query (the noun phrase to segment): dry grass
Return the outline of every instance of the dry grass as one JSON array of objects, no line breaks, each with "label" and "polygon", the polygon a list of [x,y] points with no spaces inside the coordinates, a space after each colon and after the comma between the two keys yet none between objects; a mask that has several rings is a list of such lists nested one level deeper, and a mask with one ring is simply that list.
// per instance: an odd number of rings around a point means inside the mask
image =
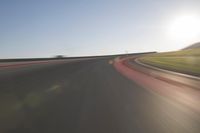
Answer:
[{"label": "dry grass", "polygon": [[185,50],[173,52],[159,53],[146,56],[140,58],[139,60],[144,63],[154,66],[169,70],[175,71],[179,72],[193,75],[200,76],[200,49],[188,49],[190,50]]}]

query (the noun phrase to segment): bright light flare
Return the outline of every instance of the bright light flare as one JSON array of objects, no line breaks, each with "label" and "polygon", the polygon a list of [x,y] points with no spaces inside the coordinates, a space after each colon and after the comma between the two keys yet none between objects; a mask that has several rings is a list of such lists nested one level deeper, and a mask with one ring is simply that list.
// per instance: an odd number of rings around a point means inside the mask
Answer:
[{"label": "bright light flare", "polygon": [[178,17],[173,21],[172,22],[169,27],[169,33],[172,38],[178,41],[186,40],[188,41],[192,41],[198,38],[199,37],[200,39],[200,17],[199,17],[195,15],[183,15]]}]

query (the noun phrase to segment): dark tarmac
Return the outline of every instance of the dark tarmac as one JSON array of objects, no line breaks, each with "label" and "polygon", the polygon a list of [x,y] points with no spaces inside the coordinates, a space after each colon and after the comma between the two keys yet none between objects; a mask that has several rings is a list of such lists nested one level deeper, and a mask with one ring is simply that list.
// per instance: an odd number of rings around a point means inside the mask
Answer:
[{"label": "dark tarmac", "polygon": [[0,132],[3,133],[200,133],[200,118],[198,113],[193,112],[188,108],[168,100],[140,86],[134,82],[121,75],[113,66],[109,61],[114,58],[109,57],[107,58],[101,58],[71,62],[67,62],[32,65],[25,67],[4,69],[0,70]]}]

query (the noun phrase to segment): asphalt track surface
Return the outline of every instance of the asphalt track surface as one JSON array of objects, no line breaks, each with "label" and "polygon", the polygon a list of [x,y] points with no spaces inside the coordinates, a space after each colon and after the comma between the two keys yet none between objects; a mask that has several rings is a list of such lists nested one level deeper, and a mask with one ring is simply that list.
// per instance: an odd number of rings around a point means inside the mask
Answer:
[{"label": "asphalt track surface", "polygon": [[111,61],[114,58],[110,57],[108,58],[101,58],[71,62],[65,61],[58,63],[41,64],[12,68],[4,68],[0,70],[0,132],[3,133],[200,133],[200,120],[199,113],[195,112],[191,109],[170,99],[166,99],[159,95],[152,92],[124,76],[115,69]]}]

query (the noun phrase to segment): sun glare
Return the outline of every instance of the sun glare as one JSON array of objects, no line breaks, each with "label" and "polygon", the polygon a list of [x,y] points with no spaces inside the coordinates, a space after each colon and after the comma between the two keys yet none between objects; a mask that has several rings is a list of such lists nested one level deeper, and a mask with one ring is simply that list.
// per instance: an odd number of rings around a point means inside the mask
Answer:
[{"label": "sun glare", "polygon": [[171,23],[169,27],[169,33],[172,38],[178,41],[186,40],[188,41],[192,41],[197,38],[199,37],[200,39],[200,18],[198,16],[192,15],[183,15],[181,16],[180,16],[174,19]]}]

